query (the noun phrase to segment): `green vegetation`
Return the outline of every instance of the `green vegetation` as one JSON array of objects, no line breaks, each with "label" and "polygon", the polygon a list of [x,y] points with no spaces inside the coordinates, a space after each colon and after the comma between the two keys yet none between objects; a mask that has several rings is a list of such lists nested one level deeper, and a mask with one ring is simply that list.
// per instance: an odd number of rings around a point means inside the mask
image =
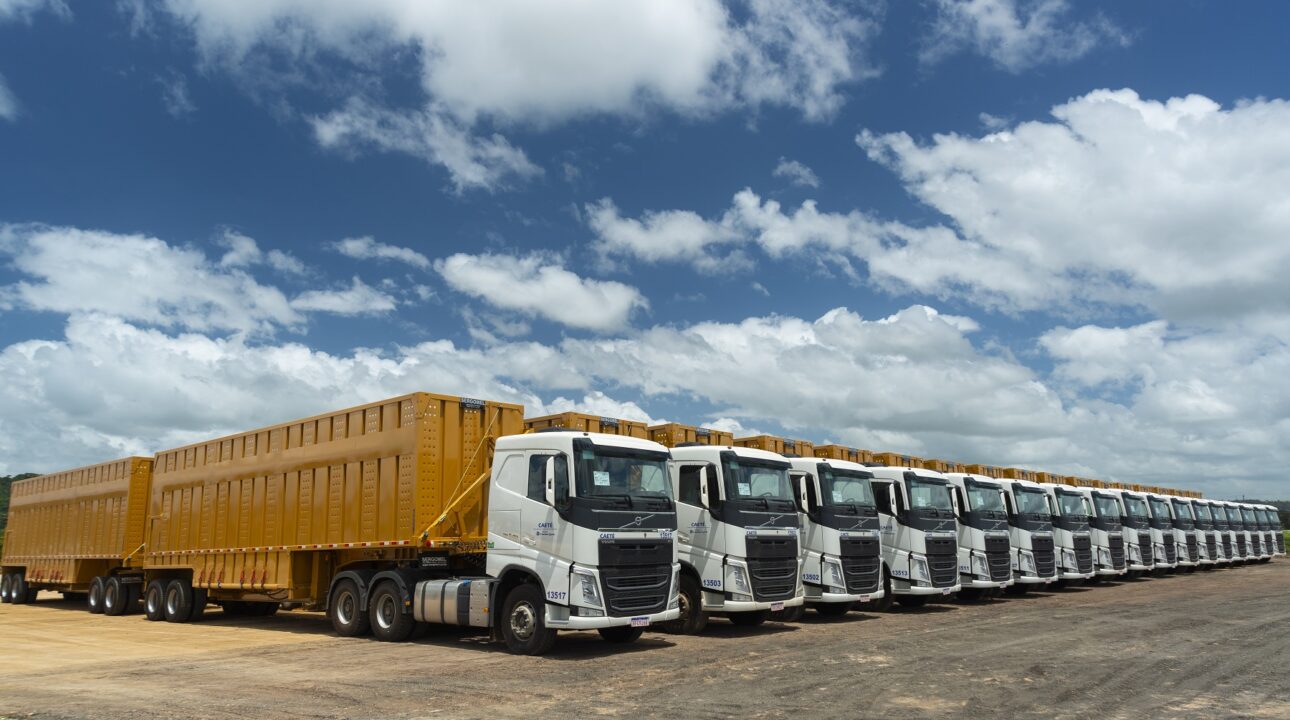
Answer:
[{"label": "green vegetation", "polygon": [[0,552],[3,552],[3,543],[4,531],[7,521],[7,514],[8,510],[11,484],[15,481],[37,476],[33,473],[24,473],[12,476],[0,476]]}]

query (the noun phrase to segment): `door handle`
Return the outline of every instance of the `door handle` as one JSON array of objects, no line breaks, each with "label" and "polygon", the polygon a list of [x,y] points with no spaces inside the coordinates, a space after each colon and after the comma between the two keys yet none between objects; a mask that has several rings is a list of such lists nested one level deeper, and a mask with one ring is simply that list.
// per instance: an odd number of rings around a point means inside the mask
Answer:
[{"label": "door handle", "polygon": [[521,539],[524,544],[531,546],[536,546],[536,540],[527,536],[525,536]]}]

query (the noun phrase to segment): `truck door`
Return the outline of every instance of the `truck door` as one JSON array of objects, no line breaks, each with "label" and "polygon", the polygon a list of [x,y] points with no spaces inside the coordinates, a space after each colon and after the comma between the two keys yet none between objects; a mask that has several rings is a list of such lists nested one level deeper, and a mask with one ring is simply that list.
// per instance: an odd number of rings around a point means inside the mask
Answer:
[{"label": "truck door", "polygon": [[[569,471],[568,455],[559,452],[544,450],[527,453],[528,482],[526,495],[521,501],[521,524],[519,530],[522,552],[533,560],[535,569],[545,586],[548,600],[567,604],[570,559],[574,557],[574,524],[561,521],[560,507],[554,507],[547,500],[548,467],[552,472],[557,497],[566,498],[570,496],[572,481]],[[556,505],[563,504],[557,499]]]},{"label": "truck door", "polygon": [[701,587],[708,592],[722,592],[724,585],[724,567],[725,543],[724,534],[704,501],[711,505],[720,498],[711,498],[707,488],[720,484],[708,482],[708,477],[716,477],[716,467],[710,463],[690,461],[674,461],[672,465],[678,529],[678,552],[681,562],[693,568],[699,574]]}]

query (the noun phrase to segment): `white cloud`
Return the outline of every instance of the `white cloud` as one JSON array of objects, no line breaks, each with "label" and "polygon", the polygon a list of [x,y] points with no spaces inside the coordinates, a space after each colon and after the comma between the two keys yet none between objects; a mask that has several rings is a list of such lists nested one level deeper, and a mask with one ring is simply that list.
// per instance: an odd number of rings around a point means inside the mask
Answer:
[{"label": "white cloud", "polygon": [[12,121],[18,117],[19,111],[19,104],[17,99],[9,88],[3,75],[0,75],[0,119]]},{"label": "white cloud", "polygon": [[63,0],[0,0],[0,22],[12,21],[31,22],[34,16],[40,12],[47,10],[65,20],[71,19],[72,15],[70,8]]},{"label": "white cloud", "polygon": [[598,390],[585,394],[581,400],[575,400],[559,396],[545,405],[541,412],[545,414],[554,414],[568,412],[576,412],[618,419],[643,422],[649,425],[659,424],[666,421],[653,417],[636,403],[629,401],[625,402],[616,400]]},{"label": "white cloud", "polygon": [[820,184],[819,178],[811,168],[800,162],[781,157],[773,172],[773,176],[786,178],[795,186],[818,188]]},{"label": "white cloud", "polygon": [[1124,46],[1130,43],[1129,35],[1100,14],[1087,21],[1069,20],[1071,6],[1068,0],[934,0],[935,15],[930,32],[923,40],[920,60],[929,66],[960,52],[971,51],[988,58],[1001,68],[1015,74],[1041,64],[1071,61],[1082,57],[1101,45],[1112,44]]},{"label": "white cloud", "polygon": [[477,298],[498,309],[516,312],[529,317],[540,317],[572,327],[603,331],[616,330],[626,327],[633,311],[648,308],[648,303],[636,288],[618,282],[585,279],[540,254],[521,257],[492,254],[476,255],[457,254],[435,262],[435,269],[454,290]]},{"label": "white cloud", "polygon": [[317,290],[304,292],[291,301],[291,307],[297,310],[323,312],[344,316],[375,315],[387,313],[396,309],[397,303],[393,297],[362,282],[356,275],[352,279],[350,288],[335,290]]},{"label": "white cloud", "polygon": [[378,242],[371,237],[344,238],[331,246],[341,254],[354,259],[376,259],[391,260],[408,264],[420,269],[430,269],[431,263],[428,258],[422,254],[409,248],[395,246]]},{"label": "white cloud", "polygon": [[273,269],[288,275],[302,275],[309,272],[303,262],[286,252],[274,249],[266,253],[262,252],[254,239],[232,230],[226,230],[220,240],[228,249],[219,262],[220,266],[226,268],[245,268],[260,264],[266,264]]},{"label": "white cloud", "polygon": [[162,104],[168,114],[175,118],[182,118],[195,112],[197,108],[190,95],[187,80],[183,74],[176,72],[171,72],[165,75],[158,75],[156,80],[162,90]]},{"label": "white cloud", "polygon": [[[254,94],[275,93],[269,104],[281,105],[284,86],[307,85],[350,97],[346,105],[312,119],[317,140],[327,147],[365,147],[408,153],[447,169],[456,189],[493,189],[537,175],[537,168],[503,136],[478,131],[481,126],[546,126],[590,115],[637,116],[658,108],[696,117],[735,108],[792,107],[811,120],[827,120],[843,104],[842,88],[876,74],[864,53],[877,30],[878,6],[868,2],[838,6],[822,0],[749,0],[727,4],[717,0],[626,0],[609,4],[572,0],[538,5],[517,0],[498,3],[424,3],[411,0],[336,1],[266,0],[261,2],[168,0],[163,7],[192,34],[204,65],[232,71]],[[381,102],[381,74],[395,58],[416,60],[424,101],[415,109],[395,109]]]}]

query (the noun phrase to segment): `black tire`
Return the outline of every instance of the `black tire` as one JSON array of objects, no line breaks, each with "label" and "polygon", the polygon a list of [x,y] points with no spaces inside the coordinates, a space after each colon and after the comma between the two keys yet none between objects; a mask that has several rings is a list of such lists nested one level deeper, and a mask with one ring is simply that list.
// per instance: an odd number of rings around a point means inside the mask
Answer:
[{"label": "black tire", "polygon": [[0,576],[0,603],[11,603],[11,587],[13,580],[13,573],[7,573]]},{"label": "black tire", "polygon": [[147,584],[144,594],[144,611],[146,619],[150,621],[161,621],[165,619],[164,603],[165,589],[165,583],[161,580],[153,580]]},{"label": "black tire", "polygon": [[769,617],[771,611],[765,610],[759,611],[733,612],[727,614],[728,619],[735,625],[743,627],[754,627],[763,624]]},{"label": "black tire", "polygon": [[366,635],[370,630],[369,615],[361,610],[361,596],[357,584],[351,579],[344,579],[334,587],[328,606],[328,617],[336,633],[343,637],[357,637]]},{"label": "black tire", "polygon": [[910,609],[914,609],[922,607],[927,604],[928,596],[912,595],[903,595],[896,598],[896,600],[903,608]]},{"label": "black tire", "polygon": [[602,638],[608,642],[616,644],[627,644],[632,643],[639,639],[643,633],[643,628],[627,626],[615,626],[617,627],[601,628],[598,631]]},{"label": "black tire", "polygon": [[94,577],[91,581],[87,595],[87,609],[92,614],[103,614],[105,610],[104,606],[105,584],[104,578],[100,577]]},{"label": "black tire", "polygon": [[166,621],[174,623],[184,623],[188,621],[192,613],[193,605],[193,589],[188,581],[181,579],[172,579],[167,583],[164,598],[164,611]]},{"label": "black tire", "polygon": [[194,588],[192,591],[192,604],[190,613],[188,619],[189,622],[194,622],[199,620],[203,617],[208,601],[208,591],[204,588]]},{"label": "black tire", "polygon": [[697,578],[684,572],[680,577],[678,593],[681,615],[679,619],[665,624],[664,629],[670,632],[687,635],[695,635],[701,633],[707,626],[709,617],[707,613],[702,610],[702,592]]},{"label": "black tire", "polygon": [[403,642],[408,640],[415,628],[416,622],[412,614],[404,611],[404,597],[402,591],[394,581],[388,580],[379,584],[369,599],[369,621],[373,635],[378,641],[389,642]]},{"label": "black tire", "polygon": [[854,608],[854,603],[845,602],[843,603],[818,603],[813,606],[816,612],[823,617],[840,617],[845,615]]},{"label": "black tire", "polygon": [[27,604],[34,601],[35,594],[29,586],[24,575],[15,573],[11,582],[10,588],[11,604]]},{"label": "black tire", "polygon": [[894,596],[888,570],[885,564],[881,570],[883,577],[883,588],[884,592],[883,597],[877,600],[873,601],[872,608],[878,612],[887,612],[891,610],[894,600]]},{"label": "black tire", "polygon": [[123,615],[127,612],[129,596],[129,591],[119,576],[110,576],[103,582],[102,603],[102,613],[108,616],[118,616]]},{"label": "black tire", "polygon": [[500,634],[510,652],[523,655],[541,655],[548,651],[554,643],[557,631],[545,627],[545,600],[540,587],[534,584],[526,583],[512,588],[503,602],[501,615],[498,620]]},{"label": "black tire", "polygon": [[792,623],[801,621],[805,614],[806,608],[804,604],[777,611],[773,611],[770,617],[770,621]]}]

